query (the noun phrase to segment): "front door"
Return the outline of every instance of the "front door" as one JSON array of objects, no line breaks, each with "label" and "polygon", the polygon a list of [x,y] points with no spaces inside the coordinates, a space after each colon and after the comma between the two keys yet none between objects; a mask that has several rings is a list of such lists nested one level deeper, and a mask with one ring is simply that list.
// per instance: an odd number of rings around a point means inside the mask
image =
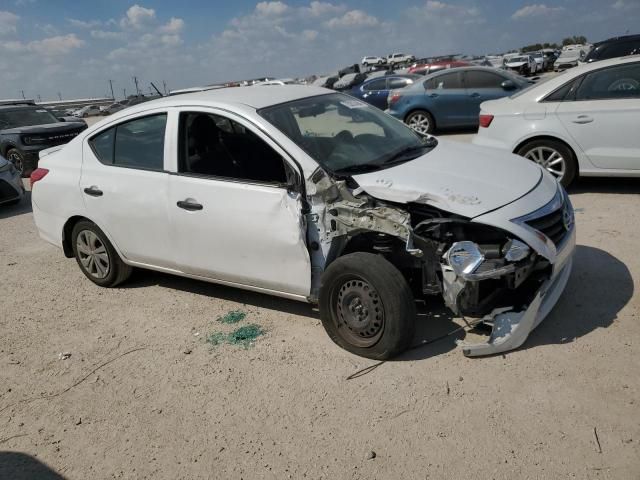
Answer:
[{"label": "front door", "polygon": [[220,115],[212,111],[185,110],[179,113],[176,172],[169,180],[169,211],[172,244],[176,265],[183,272],[204,277],[291,294],[308,296],[310,292],[311,271],[309,255],[306,245],[306,229],[302,214],[301,195],[293,190],[295,169],[283,158],[284,154],[266,136],[251,129],[249,124],[238,118]]},{"label": "front door", "polygon": [[640,117],[640,62],[617,65],[592,72],[585,75],[572,100],[566,100],[559,104],[556,113],[565,128],[596,167],[603,169],[615,169],[640,170],[640,139],[638,121]]},{"label": "front door", "polygon": [[451,71],[439,75],[429,79],[425,83],[425,94],[426,98],[425,105],[429,111],[434,115],[437,127],[448,127],[467,126],[469,122],[470,112],[474,109],[470,103],[464,87],[460,73],[456,71]]}]

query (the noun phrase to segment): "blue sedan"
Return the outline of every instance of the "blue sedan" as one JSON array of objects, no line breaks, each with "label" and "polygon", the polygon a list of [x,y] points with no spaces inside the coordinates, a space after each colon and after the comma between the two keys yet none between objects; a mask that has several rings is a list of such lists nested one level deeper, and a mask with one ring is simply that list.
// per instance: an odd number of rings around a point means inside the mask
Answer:
[{"label": "blue sedan", "polygon": [[478,128],[480,104],[485,101],[508,96],[531,85],[527,80],[504,71],[486,67],[463,67],[455,69],[445,70],[427,76],[402,90],[391,92],[388,113],[401,120],[420,133],[431,133],[437,128]]},{"label": "blue sedan", "polygon": [[354,87],[347,93],[383,110],[387,108],[387,102],[390,90],[402,89],[413,84],[416,81],[425,77],[415,74],[393,74],[372,78],[367,80],[361,84]]}]

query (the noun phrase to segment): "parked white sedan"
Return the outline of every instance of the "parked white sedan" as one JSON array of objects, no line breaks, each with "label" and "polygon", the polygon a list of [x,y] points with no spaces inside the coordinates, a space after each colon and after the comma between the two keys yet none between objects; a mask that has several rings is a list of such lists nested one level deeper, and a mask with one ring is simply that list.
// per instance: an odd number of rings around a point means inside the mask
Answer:
[{"label": "parked white sedan", "polygon": [[462,346],[466,355],[490,354],[518,347],[555,304],[569,277],[575,240],[572,205],[561,186],[539,166],[511,154],[421,136],[378,109],[356,99],[318,87],[286,86],[221,89],[169,97],[122,110],[89,128],[65,146],[44,151],[32,178],[34,219],[42,237],[63,249],[67,257],[75,257],[82,272],[97,285],[111,287],[124,281],[136,266],[318,304],[323,325],[334,342],[356,354],[379,359],[392,357],[410,346],[416,319],[414,299],[439,295],[454,312],[494,326],[489,342]]},{"label": "parked white sedan", "polygon": [[479,132],[472,142],[477,145],[497,147],[521,155],[542,165],[564,185],[569,185],[576,176],[640,176],[640,55],[602,61],[574,68],[552,79],[504,99],[484,102],[481,107]]}]

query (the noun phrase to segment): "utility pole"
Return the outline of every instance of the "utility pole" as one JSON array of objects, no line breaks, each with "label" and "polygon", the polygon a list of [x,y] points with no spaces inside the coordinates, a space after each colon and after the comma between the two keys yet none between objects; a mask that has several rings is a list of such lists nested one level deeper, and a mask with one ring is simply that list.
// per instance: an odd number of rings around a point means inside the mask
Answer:
[{"label": "utility pole", "polygon": [[24,99],[26,99],[25,95],[24,90],[21,90],[23,100]]},{"label": "utility pole", "polygon": [[166,83],[163,79],[163,86],[164,94],[167,95],[167,90]]},{"label": "utility pole", "polygon": [[133,79],[135,84],[136,90],[136,95],[140,95],[140,93],[138,85],[138,80],[136,76],[134,76]]},{"label": "utility pole", "polygon": [[125,100],[127,98],[126,93],[126,88],[123,88],[123,96]]},{"label": "utility pole", "polygon": [[58,96],[60,101],[62,101],[62,97],[60,92],[58,92]]},{"label": "utility pole", "polygon": [[41,95],[39,94],[37,95],[38,101],[39,102],[41,102]]},{"label": "utility pole", "polygon": [[109,80],[110,87],[111,93],[111,97],[114,101],[115,99],[113,88],[112,80],[110,78]]}]

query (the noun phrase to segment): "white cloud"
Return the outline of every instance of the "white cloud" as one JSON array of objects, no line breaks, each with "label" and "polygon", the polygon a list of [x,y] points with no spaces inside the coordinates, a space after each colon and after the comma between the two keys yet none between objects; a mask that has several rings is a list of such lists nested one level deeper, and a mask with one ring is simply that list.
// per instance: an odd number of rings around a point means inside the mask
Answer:
[{"label": "white cloud", "polygon": [[61,35],[28,42],[15,41],[5,42],[1,45],[7,50],[13,52],[28,52],[37,54],[45,58],[55,56],[66,55],[75,49],[81,47],[86,43],[74,34],[68,34],[66,35]]},{"label": "white cloud", "polygon": [[121,19],[120,24],[122,28],[130,27],[136,29],[140,29],[154,21],[156,17],[155,10],[146,8],[136,4],[127,10],[125,17]]},{"label": "white cloud", "polygon": [[533,17],[539,17],[553,15],[558,13],[564,11],[564,7],[550,7],[545,4],[533,4],[531,5],[527,5],[521,8],[514,13],[511,18],[515,20],[523,19]]},{"label": "white cloud", "polygon": [[17,24],[19,20],[19,16],[13,13],[6,11],[0,11],[0,35],[5,35],[7,34],[16,33],[17,29]]},{"label": "white cloud", "polygon": [[68,18],[67,21],[73,26],[79,28],[88,29],[95,28],[101,25],[102,23],[101,21],[97,20],[88,20],[88,21],[77,19],[72,18]]},{"label": "white cloud", "polygon": [[280,1],[261,1],[256,6],[256,11],[258,14],[271,16],[272,15],[274,16],[281,15],[289,9],[288,5]]},{"label": "white cloud", "polygon": [[613,8],[620,11],[626,11],[630,10],[639,9],[640,7],[640,2],[636,0],[630,0],[632,1],[626,0],[618,0],[613,4]]},{"label": "white cloud", "polygon": [[352,27],[362,26],[373,27],[379,25],[379,21],[376,17],[372,16],[361,10],[351,10],[339,17],[335,17],[327,21],[326,24],[329,28]]},{"label": "white cloud", "polygon": [[103,40],[116,40],[124,38],[124,32],[115,31],[93,30],[90,33],[91,37],[96,39]]},{"label": "white cloud", "polygon": [[460,5],[455,5],[435,0],[428,0],[423,6],[410,8],[409,15],[412,19],[419,21],[424,21],[440,25],[464,25],[484,23],[485,20],[476,7],[468,7]]},{"label": "white cloud", "polygon": [[163,25],[159,30],[163,33],[170,34],[176,34],[182,31],[185,24],[184,20],[180,18],[172,17],[167,24]]},{"label": "white cloud", "polygon": [[312,16],[317,17],[332,14],[330,15],[334,15],[343,12],[347,8],[341,5],[335,5],[331,3],[327,2],[316,1],[312,1],[306,9],[307,12]]}]

